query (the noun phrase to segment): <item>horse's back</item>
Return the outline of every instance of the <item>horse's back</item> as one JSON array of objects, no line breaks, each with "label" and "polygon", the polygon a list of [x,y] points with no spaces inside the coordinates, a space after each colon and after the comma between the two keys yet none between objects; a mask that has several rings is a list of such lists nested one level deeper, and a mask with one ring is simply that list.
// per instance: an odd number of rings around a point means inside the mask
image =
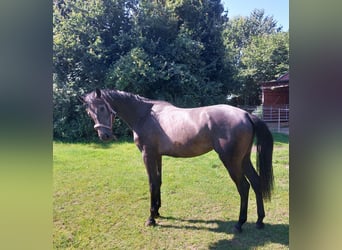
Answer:
[{"label": "horse's back", "polygon": [[201,131],[211,132],[215,131],[223,133],[229,133],[239,131],[251,131],[253,130],[251,121],[247,112],[239,108],[233,106],[222,104],[216,105],[193,108],[179,108],[172,105],[168,105],[156,112],[156,119],[164,132],[169,132],[177,136],[185,136],[191,134],[197,134]]},{"label": "horse's back", "polygon": [[247,112],[239,108],[233,106],[227,105],[216,105],[212,106],[208,106],[206,107],[206,111],[211,122],[212,126],[225,127],[230,129],[239,128],[250,128],[251,125],[249,117]]}]

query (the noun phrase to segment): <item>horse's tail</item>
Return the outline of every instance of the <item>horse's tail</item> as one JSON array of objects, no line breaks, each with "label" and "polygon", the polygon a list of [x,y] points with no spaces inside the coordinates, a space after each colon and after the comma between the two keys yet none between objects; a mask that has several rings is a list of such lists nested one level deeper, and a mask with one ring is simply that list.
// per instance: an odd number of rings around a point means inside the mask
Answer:
[{"label": "horse's tail", "polygon": [[261,190],[263,198],[267,200],[271,200],[271,192],[273,188],[273,178],[274,180],[273,173],[272,165],[273,143],[273,137],[265,122],[253,115],[249,115],[253,125],[256,137],[257,152],[256,163],[259,174],[261,181]]}]

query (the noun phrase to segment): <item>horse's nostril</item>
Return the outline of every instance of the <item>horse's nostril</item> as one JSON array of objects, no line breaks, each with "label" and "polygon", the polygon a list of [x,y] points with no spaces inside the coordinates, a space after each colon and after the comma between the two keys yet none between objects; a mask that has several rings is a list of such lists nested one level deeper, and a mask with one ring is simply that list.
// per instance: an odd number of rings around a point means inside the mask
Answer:
[{"label": "horse's nostril", "polygon": [[112,138],[111,135],[107,134],[108,133],[104,133],[100,135],[100,139],[104,141],[108,141]]}]

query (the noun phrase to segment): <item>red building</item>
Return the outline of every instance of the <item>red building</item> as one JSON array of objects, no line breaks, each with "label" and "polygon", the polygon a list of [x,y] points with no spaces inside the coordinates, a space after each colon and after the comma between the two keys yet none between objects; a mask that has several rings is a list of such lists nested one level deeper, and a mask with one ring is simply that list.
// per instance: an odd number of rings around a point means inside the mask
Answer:
[{"label": "red building", "polygon": [[275,117],[283,121],[288,121],[289,96],[289,73],[286,73],[278,78],[277,80],[273,81],[265,82],[261,83],[262,95],[263,115],[263,119],[267,121],[275,121]]},{"label": "red building", "polygon": [[283,108],[285,107],[288,108],[289,102],[289,73],[286,73],[278,78],[278,79],[274,81],[264,82],[261,84],[262,92],[262,102],[264,107],[268,107]]}]

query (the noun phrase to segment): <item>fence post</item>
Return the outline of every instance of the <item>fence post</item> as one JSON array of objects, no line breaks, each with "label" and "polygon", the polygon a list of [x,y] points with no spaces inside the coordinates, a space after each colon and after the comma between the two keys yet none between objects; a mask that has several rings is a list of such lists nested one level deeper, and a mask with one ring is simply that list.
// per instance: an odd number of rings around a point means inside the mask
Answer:
[{"label": "fence post", "polygon": [[281,110],[279,107],[278,112],[278,132],[280,132],[280,110]]}]

